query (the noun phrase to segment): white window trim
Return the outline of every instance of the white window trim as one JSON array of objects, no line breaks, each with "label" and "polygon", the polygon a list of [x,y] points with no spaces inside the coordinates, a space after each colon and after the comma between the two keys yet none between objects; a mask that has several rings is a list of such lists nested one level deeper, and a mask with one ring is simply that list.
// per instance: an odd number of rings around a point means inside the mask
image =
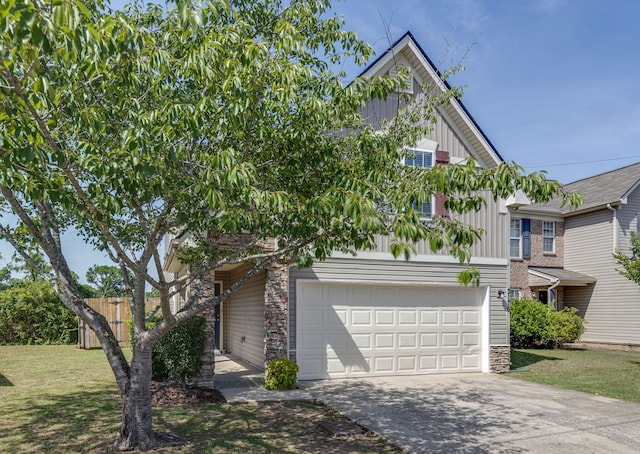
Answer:
[{"label": "white window trim", "polygon": [[[551,221],[542,221],[542,233],[543,253],[551,254],[556,252],[556,243],[555,239],[556,233],[556,227],[555,222]],[[545,224],[551,224],[552,228],[552,236],[545,236]],[[545,250],[545,239],[551,239],[552,246],[552,250]]]},{"label": "white window trim", "polygon": [[[429,153],[431,156],[431,167],[420,167],[425,169],[434,168],[436,150],[433,150],[424,148],[412,147],[407,150],[410,152],[414,152]],[[435,213],[435,209],[436,199],[435,195],[431,195],[431,199],[430,203],[431,207],[431,213],[428,214],[420,209],[421,210],[415,209],[424,214],[424,216],[421,216],[421,219],[433,219]],[[403,165],[408,165],[404,162],[408,157],[404,156],[401,161]],[[414,165],[410,167],[415,167]]]},{"label": "white window trim", "polygon": [[[523,247],[522,228],[522,219],[518,218],[511,218],[509,225],[509,254],[510,258],[517,259],[522,259],[523,256],[522,251]],[[511,255],[511,241],[516,239],[518,240],[518,256]],[[516,237],[511,236],[511,222],[518,221],[518,227],[519,235]]]}]

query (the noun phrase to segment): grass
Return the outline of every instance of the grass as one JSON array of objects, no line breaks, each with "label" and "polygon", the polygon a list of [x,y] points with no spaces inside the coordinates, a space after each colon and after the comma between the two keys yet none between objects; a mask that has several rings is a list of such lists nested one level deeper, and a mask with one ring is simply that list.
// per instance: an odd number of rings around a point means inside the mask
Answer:
[{"label": "grass", "polygon": [[[119,427],[121,403],[112,373],[101,350],[79,350],[72,346],[0,346],[0,400],[2,407],[0,414],[0,453],[79,452],[110,452]],[[163,447],[153,452],[172,453],[296,452],[359,453],[400,453],[398,449],[372,433],[342,439],[334,437],[319,426],[321,422],[344,420],[337,412],[325,406],[301,402],[231,404],[154,408],[154,426],[156,431],[177,433],[185,441],[177,445]]]},{"label": "grass", "polygon": [[[511,353],[512,371],[509,375],[515,378],[531,381],[618,399],[640,403],[640,353],[579,350],[521,350],[513,349]],[[522,369],[517,372],[513,369]]]}]

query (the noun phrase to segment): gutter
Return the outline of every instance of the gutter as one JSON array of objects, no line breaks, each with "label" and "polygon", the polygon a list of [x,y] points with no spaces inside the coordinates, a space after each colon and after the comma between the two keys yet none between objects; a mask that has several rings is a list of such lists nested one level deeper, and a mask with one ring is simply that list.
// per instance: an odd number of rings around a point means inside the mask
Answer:
[{"label": "gutter", "polygon": [[615,254],[618,244],[618,228],[617,207],[612,207],[611,203],[608,203],[605,207],[613,212],[612,216],[613,240],[613,251]]},{"label": "gutter", "polygon": [[[560,279],[556,279],[556,280],[548,289],[548,294],[550,297],[551,293],[550,292],[556,288],[560,283]],[[554,309],[557,311],[557,297],[552,301]]]}]

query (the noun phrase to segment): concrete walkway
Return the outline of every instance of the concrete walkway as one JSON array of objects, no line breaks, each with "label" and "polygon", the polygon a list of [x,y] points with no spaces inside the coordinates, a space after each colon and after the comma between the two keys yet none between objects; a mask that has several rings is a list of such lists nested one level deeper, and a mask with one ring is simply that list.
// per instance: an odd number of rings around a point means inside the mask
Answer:
[{"label": "concrete walkway", "polygon": [[484,374],[435,375],[338,380],[300,381],[300,389],[288,391],[268,391],[263,388],[263,370],[221,355],[217,360],[215,385],[229,402],[297,400],[322,402],[409,452],[422,453],[549,453],[557,454],[620,453],[640,453],[640,404],[633,403],[527,382],[504,376]]}]

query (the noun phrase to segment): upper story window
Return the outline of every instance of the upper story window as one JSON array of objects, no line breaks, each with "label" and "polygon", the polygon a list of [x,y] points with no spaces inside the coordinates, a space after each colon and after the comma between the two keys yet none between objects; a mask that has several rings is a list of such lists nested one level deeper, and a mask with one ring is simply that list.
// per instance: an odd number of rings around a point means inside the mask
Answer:
[{"label": "upper story window", "polygon": [[521,219],[511,219],[510,224],[510,257],[515,258],[522,258],[522,248],[521,250],[522,243],[521,239],[522,225]]},{"label": "upper story window", "polygon": [[[412,167],[429,168],[433,167],[433,151],[417,150],[411,150],[411,154],[404,158],[404,164]],[[426,200],[417,200],[414,207],[424,215],[424,217],[431,218],[433,215],[434,204],[433,195]]]},{"label": "upper story window", "polygon": [[512,218],[510,222],[510,258],[516,258],[531,259],[531,238],[530,234],[531,230],[530,228],[531,224],[530,219],[526,219]]},{"label": "upper story window", "polygon": [[550,253],[555,252],[555,222],[543,221],[542,230],[543,252]]}]

